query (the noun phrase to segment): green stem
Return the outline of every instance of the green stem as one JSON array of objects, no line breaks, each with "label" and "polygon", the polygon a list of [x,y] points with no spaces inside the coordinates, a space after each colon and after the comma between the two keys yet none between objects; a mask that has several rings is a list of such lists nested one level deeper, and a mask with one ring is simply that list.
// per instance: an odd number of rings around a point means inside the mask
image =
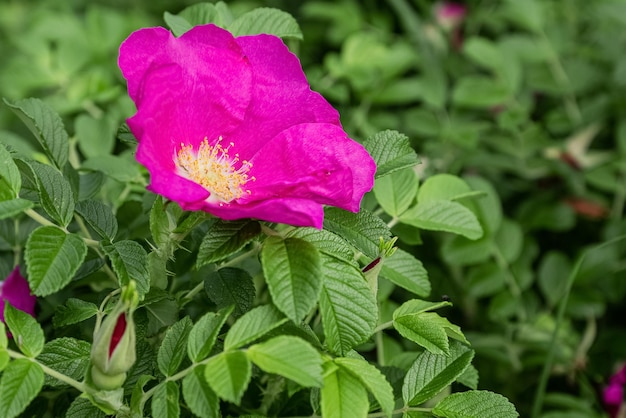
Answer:
[{"label": "green stem", "polygon": [[[58,226],[41,215],[32,209],[27,209],[27,210],[23,212],[32,219],[36,221],[38,223],[44,226],[53,226],[58,227]],[[69,232],[66,229],[62,228],[65,232]]]},{"label": "green stem", "polygon": [[81,392],[89,392],[90,390],[83,382],[79,382],[39,362],[33,358],[27,357],[21,354],[10,349],[6,350],[10,357],[17,359],[26,359],[40,366],[44,372],[48,375],[73,387]]},{"label": "green stem", "polygon": [[381,324],[375,328],[374,333],[379,332],[392,327],[393,325],[393,321],[388,321],[388,322]]}]

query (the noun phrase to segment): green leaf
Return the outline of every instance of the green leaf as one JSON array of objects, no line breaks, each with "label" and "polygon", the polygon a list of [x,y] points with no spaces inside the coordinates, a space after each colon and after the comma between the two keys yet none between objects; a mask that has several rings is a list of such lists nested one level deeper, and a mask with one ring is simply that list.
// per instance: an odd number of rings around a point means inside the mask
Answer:
[{"label": "green leaf", "polygon": [[26,244],[25,257],[27,268],[27,276],[32,292],[38,296],[47,296],[65,287],[71,280],[83,261],[87,252],[87,247],[81,238],[73,234],[67,234],[58,228],[50,226],[42,226],[33,231]]},{"label": "green leaf", "polygon": [[286,236],[304,240],[314,245],[320,252],[352,262],[354,259],[354,252],[350,247],[346,245],[346,241],[337,235],[329,231],[322,229],[318,229],[310,227],[305,227],[301,228],[295,228],[288,232]]},{"label": "green leaf", "polygon": [[448,337],[445,330],[436,319],[438,315],[434,313],[423,313],[418,315],[405,315],[394,318],[394,327],[401,335],[425,348],[429,351],[435,354],[449,354],[449,348]]},{"label": "green leaf", "polygon": [[419,180],[413,168],[406,168],[394,172],[389,175],[376,179],[373,191],[380,206],[390,215],[395,217],[400,215],[408,209],[414,201],[419,187]]},{"label": "green leaf", "polygon": [[69,152],[69,142],[68,135],[64,128],[63,123],[59,115],[50,108],[49,106],[39,99],[30,98],[21,100],[12,103],[5,99],[4,102],[13,110],[32,133],[42,147],[46,155],[54,164],[58,169],[62,169],[68,160]]},{"label": "green leaf", "polygon": [[157,387],[152,397],[152,418],[178,418],[180,415],[180,407],[179,398],[180,394],[178,384],[173,381],[167,381]]},{"label": "green leaf", "polygon": [[233,306],[221,309],[218,313],[209,312],[199,319],[190,331],[188,340],[187,351],[190,359],[194,362],[198,362],[208,357],[211,352],[220,331],[226,320],[233,310]]},{"label": "green leaf", "polygon": [[147,254],[146,250],[137,242],[130,240],[124,240],[115,242],[111,244],[102,246],[104,251],[110,259],[113,269],[117,276],[121,286],[125,286],[132,280],[136,281],[137,289],[141,299],[150,289],[150,278],[147,267],[148,263]]},{"label": "green leaf", "polygon": [[372,259],[378,257],[380,237],[386,242],[391,238],[391,234],[387,225],[378,217],[366,211],[362,210],[357,214],[333,207],[325,208],[324,228],[334,233],[343,238],[364,254]]},{"label": "green leaf", "polygon": [[230,306],[234,306],[233,315],[236,319],[248,311],[252,306],[255,294],[255,289],[253,279],[247,271],[239,268],[229,267],[225,267],[209,274],[204,283],[205,290],[208,296],[217,306],[220,309]]},{"label": "green leaf", "polygon": [[229,10],[218,9],[214,4],[204,2],[206,3],[198,3],[187,7],[178,14],[178,16],[182,17],[188,21],[193,26],[201,25],[211,23],[215,23],[217,26],[224,27],[224,19],[222,15]]},{"label": "green leaf", "polygon": [[254,341],[274,329],[288,321],[281,312],[271,305],[262,305],[249,311],[237,320],[230,329],[225,338],[224,343],[224,351],[232,350],[243,346]]},{"label": "green leaf", "polygon": [[240,16],[229,25],[227,29],[235,36],[252,35],[265,33],[274,35],[283,38],[293,38],[302,40],[302,33],[296,20],[288,13],[278,9],[261,7],[252,10]]},{"label": "green leaf", "polygon": [[327,347],[331,352],[342,355],[348,352],[355,346],[367,340],[374,330],[378,317],[378,311],[376,299],[361,272],[358,268],[334,257],[324,256],[323,261],[324,280],[319,304]]},{"label": "green leaf", "polygon": [[174,35],[178,37],[189,30],[194,26],[187,21],[184,17],[177,15],[172,14],[166,11],[163,16],[163,19]]},{"label": "green leaf", "polygon": [[79,396],[72,403],[66,412],[64,418],[106,418],[107,416],[104,412],[94,405],[89,399],[83,398]]},{"label": "green leaf", "polygon": [[456,176],[449,174],[436,174],[426,179],[420,188],[417,196],[418,202],[424,202],[434,200],[455,200],[466,195],[472,191],[466,182],[462,179]]},{"label": "green leaf", "polygon": [[372,394],[379,404],[387,417],[391,417],[394,407],[394,399],[393,388],[378,368],[364,360],[356,358],[336,358],[334,361],[339,367],[345,369],[361,382],[361,383]]},{"label": "green leaf", "polygon": [[196,269],[208,264],[214,263],[224,259],[240,250],[248,243],[261,233],[261,228],[259,222],[252,220],[244,219],[246,220],[232,221],[218,220],[211,225],[202,241],[198,253],[196,264]]},{"label": "green leaf", "polygon": [[[91,346],[88,342],[68,337],[53,340],[45,344],[42,352],[37,358],[38,361],[52,369],[77,381],[82,381],[90,361],[90,356]],[[46,375],[45,379],[46,385],[55,386],[65,386],[66,384],[50,376]]]},{"label": "green leaf", "polygon": [[439,402],[432,411],[437,417],[454,418],[515,418],[519,416],[514,406],[504,396],[488,391],[468,391],[450,395]]},{"label": "green leaf", "polygon": [[171,326],[167,331],[159,349],[157,357],[157,363],[160,371],[166,376],[172,376],[177,370],[181,364],[185,355],[188,338],[193,325],[189,317],[185,317]]},{"label": "green leaf", "polygon": [[75,118],[75,133],[79,147],[83,154],[86,158],[97,157],[104,155],[108,155],[112,153],[114,148],[117,129],[116,124],[112,119],[105,114],[97,118],[87,114],[82,114]]},{"label": "green leaf", "polygon": [[248,385],[251,377],[251,364],[245,353],[241,351],[232,351],[228,352],[223,352],[218,355],[211,358],[207,361],[204,375],[206,380],[219,397],[232,403],[239,404],[240,400]]},{"label": "green leaf", "polygon": [[100,201],[94,200],[84,200],[86,201],[81,201],[76,204],[75,211],[104,239],[111,241],[115,238],[118,228],[117,220],[114,215],[110,207]]},{"label": "green leaf", "polygon": [[30,165],[37,179],[37,185],[41,204],[47,214],[57,222],[61,226],[66,227],[72,219],[75,203],[74,195],[70,184],[58,170],[48,165],[36,162],[31,162]]},{"label": "green leaf", "polygon": [[444,307],[452,306],[452,303],[447,301],[433,302],[416,299],[412,299],[404,303],[398,308],[394,311],[393,316],[394,319],[405,315],[418,314],[426,312]]},{"label": "green leaf", "polygon": [[417,406],[432,398],[456,380],[465,370],[470,364],[474,356],[474,351],[462,344],[454,341],[450,346],[450,350],[449,355],[439,355],[424,351],[419,354],[404,378],[404,382],[402,390],[403,398],[405,405],[413,406]]},{"label": "green leaf", "polygon": [[25,355],[32,358],[37,357],[43,348],[45,342],[43,331],[37,320],[28,314],[20,310],[13,307],[9,302],[4,305],[4,319],[19,349]]},{"label": "green leaf", "polygon": [[[0,143],[0,186],[4,185],[8,187],[11,192],[11,197],[15,199],[18,195],[21,187],[21,177],[18,169],[11,155],[4,145]],[[2,213],[1,209],[0,213]]]},{"label": "green leaf", "polygon": [[295,323],[299,323],[309,312],[317,302],[321,288],[321,260],[319,252],[313,245],[303,240],[295,238],[281,238],[272,236],[265,240],[260,256],[264,274],[274,305]]},{"label": "green leaf", "polygon": [[376,163],[377,169],[375,177],[379,178],[404,168],[415,166],[419,163],[419,159],[410,144],[408,137],[396,131],[391,130],[387,130],[378,133],[368,138],[363,144],[370,154]]},{"label": "green leaf", "polygon": [[182,382],[182,391],[184,399],[192,413],[201,418],[218,418],[221,416],[219,408],[219,399],[215,393],[208,384],[204,378],[205,368],[204,364],[195,367],[190,373],[186,375]]},{"label": "green leaf", "polygon": [[297,337],[284,335],[269,340],[265,342],[251,346],[246,352],[250,360],[267,373],[277,374],[292,380],[302,386],[307,387],[320,387],[322,384],[322,359],[320,354],[308,343]]},{"label": "green leaf", "polygon": [[368,415],[369,403],[366,389],[356,377],[346,370],[337,366],[331,362],[324,363],[324,382],[321,392],[321,415],[325,418],[362,418]]},{"label": "green leaf", "polygon": [[137,163],[127,158],[115,155],[102,155],[97,157],[91,158],[83,162],[81,168],[90,170],[99,171],[105,174],[109,177],[123,183],[134,182],[143,182],[142,177]]},{"label": "green leaf", "polygon": [[450,232],[465,236],[470,239],[477,239],[482,236],[483,230],[474,213],[458,202],[443,200],[429,200],[431,201],[420,202],[414,207],[405,212],[400,218],[401,222],[424,229],[430,230]]},{"label": "green leaf", "polygon": [[496,72],[502,67],[504,58],[501,52],[493,41],[479,36],[473,36],[463,42],[463,53],[476,63],[488,69],[496,71]]},{"label": "green leaf", "polygon": [[42,369],[38,364],[26,359],[16,359],[9,363],[3,372],[0,381],[0,411],[3,411],[3,418],[13,418],[18,416],[38,394],[42,387],[44,382],[44,374]]},{"label": "green leaf", "polygon": [[13,218],[24,211],[33,207],[34,203],[28,200],[19,198],[15,198],[10,200],[0,201],[0,220],[2,219]]},{"label": "green leaf", "polygon": [[81,322],[92,317],[97,314],[98,308],[95,304],[74,298],[69,298],[64,305],[57,306],[53,319],[53,326],[56,328]]},{"label": "green leaf", "polygon": [[398,248],[391,257],[385,259],[381,271],[380,275],[401,287],[422,297],[426,297],[430,294],[431,288],[430,282],[428,278],[428,274],[422,263],[410,254]]},{"label": "green leaf", "polygon": [[459,383],[471,389],[476,390],[478,385],[479,378],[479,374],[477,369],[471,363],[456,380]]},{"label": "green leaf", "polygon": [[138,378],[136,383],[133,388],[130,401],[130,407],[132,415],[142,416],[144,412],[143,409],[143,404],[144,388],[147,383],[155,379],[153,376],[143,374]]},{"label": "green leaf", "polygon": [[460,78],[456,84],[452,96],[453,103],[461,107],[478,108],[487,108],[506,104],[511,97],[511,93],[508,86],[494,78],[476,75],[468,75]]}]

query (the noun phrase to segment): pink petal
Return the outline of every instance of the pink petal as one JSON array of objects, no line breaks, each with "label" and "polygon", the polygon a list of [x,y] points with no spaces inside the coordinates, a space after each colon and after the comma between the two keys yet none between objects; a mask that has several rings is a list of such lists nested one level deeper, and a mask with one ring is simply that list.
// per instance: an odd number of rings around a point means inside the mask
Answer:
[{"label": "pink petal", "polygon": [[2,283],[0,283],[0,321],[4,321],[4,313],[5,301],[15,308],[23,311],[33,316],[35,312],[36,297],[32,294],[27,280],[20,274],[19,267],[16,267]]}]

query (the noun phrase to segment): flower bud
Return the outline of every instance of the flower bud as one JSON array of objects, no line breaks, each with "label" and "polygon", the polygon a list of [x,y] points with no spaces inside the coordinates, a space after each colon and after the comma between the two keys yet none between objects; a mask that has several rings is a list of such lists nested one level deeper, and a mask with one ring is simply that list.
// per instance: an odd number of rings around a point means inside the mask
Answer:
[{"label": "flower bud", "polygon": [[378,290],[378,277],[383,266],[385,259],[393,255],[396,249],[394,246],[397,239],[395,237],[387,243],[381,237],[379,245],[379,255],[361,270],[374,294],[376,295]]}]

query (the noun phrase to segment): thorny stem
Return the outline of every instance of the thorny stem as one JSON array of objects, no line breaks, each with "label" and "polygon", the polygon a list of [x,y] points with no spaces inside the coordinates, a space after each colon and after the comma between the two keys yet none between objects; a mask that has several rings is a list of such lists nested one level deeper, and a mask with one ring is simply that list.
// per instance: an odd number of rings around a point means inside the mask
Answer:
[{"label": "thorny stem", "polygon": [[[71,233],[65,228],[61,227],[50,221],[32,209],[29,209],[23,212],[38,223],[44,226],[52,226],[56,227],[60,229],[67,234]],[[95,248],[99,246],[99,242],[90,238],[81,237],[87,245]]]}]

